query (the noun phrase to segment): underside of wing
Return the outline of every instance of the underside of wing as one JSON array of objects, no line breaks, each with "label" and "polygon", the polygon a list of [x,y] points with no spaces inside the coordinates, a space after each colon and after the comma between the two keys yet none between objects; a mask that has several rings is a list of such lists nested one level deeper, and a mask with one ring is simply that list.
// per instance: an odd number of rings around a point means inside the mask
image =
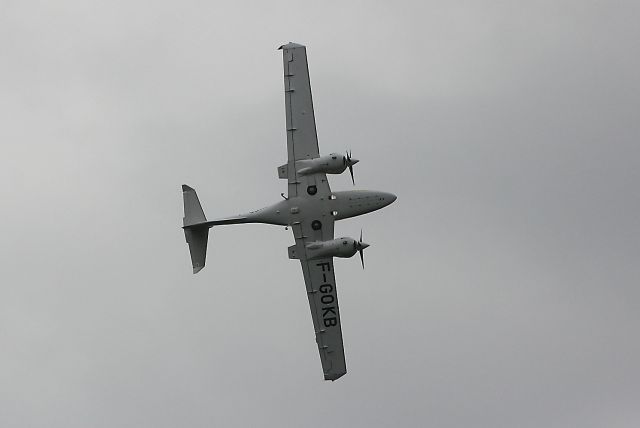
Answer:
[{"label": "underside of wing", "polygon": [[293,43],[279,47],[283,50],[283,59],[287,140],[288,196],[293,197],[308,194],[328,195],[330,191],[325,173],[321,173],[301,176],[297,172],[302,161],[319,158],[319,151],[306,51],[305,46]]},{"label": "underside of wing", "polygon": [[325,380],[336,380],[346,373],[346,367],[335,278],[332,258],[301,260],[316,337]]},{"label": "underside of wing", "polygon": [[[295,251],[289,253],[300,260],[302,267],[313,323],[325,380],[335,380],[346,374],[346,367],[332,257],[308,260],[306,252],[306,245],[311,242],[333,240],[334,219],[329,212],[321,212],[322,201],[329,197],[331,190],[324,172],[300,174],[298,170],[311,160],[319,157],[319,152],[306,51],[303,45],[290,43],[280,47],[283,51],[284,80],[288,160],[287,165],[279,168],[279,177],[288,179],[288,195],[290,199],[295,197],[304,198],[306,207],[317,206],[309,211],[292,209],[291,225],[296,242]],[[308,213],[315,213],[311,219]]]},{"label": "underside of wing", "polygon": [[288,158],[289,162],[298,160],[315,158],[319,156],[318,142],[317,137],[307,60],[306,50],[305,46],[293,43],[281,46],[283,53],[284,79],[287,138]]},{"label": "underside of wing", "polygon": [[317,343],[324,374],[325,380],[335,380],[346,374],[346,367],[334,268],[332,257],[309,259],[307,255],[306,245],[311,242],[324,241],[333,239],[334,222],[332,218],[322,222],[320,229],[312,221],[303,219],[299,222],[294,222],[292,229],[296,243],[295,248],[296,258],[300,259]]}]

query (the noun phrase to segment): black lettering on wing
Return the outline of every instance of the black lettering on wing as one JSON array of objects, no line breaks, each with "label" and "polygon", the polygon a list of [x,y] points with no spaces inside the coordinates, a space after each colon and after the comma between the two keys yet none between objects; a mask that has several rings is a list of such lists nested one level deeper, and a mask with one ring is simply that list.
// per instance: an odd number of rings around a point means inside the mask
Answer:
[{"label": "black lettering on wing", "polygon": [[337,324],[337,318],[333,317],[329,318],[325,318],[324,320],[324,323],[325,327],[336,326]]},{"label": "black lettering on wing", "polygon": [[323,318],[327,318],[327,315],[331,313],[331,314],[336,315],[335,308],[334,306],[329,306],[331,307],[324,307],[323,310]]},{"label": "black lettering on wing", "polygon": [[323,283],[318,289],[322,294],[320,297],[320,302],[322,305],[322,313],[323,323],[325,327],[330,327],[338,325],[337,307],[333,305],[336,301],[335,290],[334,285],[329,282],[327,277],[327,273],[331,271],[331,264],[328,262],[320,262],[315,265],[321,268]]},{"label": "black lettering on wing", "polygon": [[327,305],[333,303],[335,299],[333,295],[331,294],[324,294],[320,299],[322,303]]},{"label": "black lettering on wing", "polygon": [[318,262],[316,266],[321,267],[323,272],[325,271],[329,271],[331,270],[330,263],[328,262],[320,262],[319,264]]},{"label": "black lettering on wing", "polygon": [[319,287],[319,291],[323,293],[330,293],[333,291],[333,287],[332,284],[326,283],[324,284],[323,284]]}]

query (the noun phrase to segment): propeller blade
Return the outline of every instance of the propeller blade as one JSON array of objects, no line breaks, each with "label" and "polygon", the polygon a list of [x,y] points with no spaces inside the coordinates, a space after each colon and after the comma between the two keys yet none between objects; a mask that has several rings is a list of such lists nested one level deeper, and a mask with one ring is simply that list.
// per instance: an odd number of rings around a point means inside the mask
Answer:
[{"label": "propeller blade", "polygon": [[348,150],[345,157],[343,157],[343,161],[346,166],[348,166],[349,170],[352,180],[353,185],[355,185],[353,166],[354,165],[360,161],[352,158],[352,154],[351,150]]},{"label": "propeller blade", "polygon": [[369,244],[365,243],[362,241],[363,237],[363,232],[361,228],[360,238],[357,244],[357,248],[360,256],[363,269],[364,269],[364,261],[363,252],[368,246],[369,248]]}]

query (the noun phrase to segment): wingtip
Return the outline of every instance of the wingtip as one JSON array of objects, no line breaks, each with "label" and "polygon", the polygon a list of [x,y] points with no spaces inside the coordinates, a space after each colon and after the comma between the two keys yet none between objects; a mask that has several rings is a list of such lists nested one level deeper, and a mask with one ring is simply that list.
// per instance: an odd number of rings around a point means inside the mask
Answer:
[{"label": "wingtip", "polygon": [[342,372],[334,373],[325,373],[324,375],[324,379],[327,380],[335,381],[340,378],[346,374],[346,371]]},{"label": "wingtip", "polygon": [[190,191],[195,190],[189,186],[185,184],[182,185],[182,191],[184,192],[186,191]]},{"label": "wingtip", "polygon": [[278,50],[286,49],[299,48],[305,48],[305,46],[304,45],[292,42],[287,43],[289,44],[284,44],[279,47],[278,46]]},{"label": "wingtip", "polygon": [[205,266],[194,266],[193,269],[193,274],[196,274],[201,271],[204,267]]}]

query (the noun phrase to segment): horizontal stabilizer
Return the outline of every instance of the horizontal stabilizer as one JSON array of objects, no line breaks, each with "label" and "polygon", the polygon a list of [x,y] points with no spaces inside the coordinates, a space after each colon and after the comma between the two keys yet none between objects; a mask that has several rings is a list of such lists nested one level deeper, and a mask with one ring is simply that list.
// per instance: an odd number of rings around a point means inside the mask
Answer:
[{"label": "horizontal stabilizer", "polygon": [[195,190],[187,185],[182,185],[184,208],[184,217],[183,222],[184,226],[206,222],[206,218]]},{"label": "horizontal stabilizer", "polygon": [[205,226],[206,227],[188,227],[184,228],[185,237],[189,247],[194,275],[198,273],[205,265],[207,247],[208,239],[209,227]]}]

